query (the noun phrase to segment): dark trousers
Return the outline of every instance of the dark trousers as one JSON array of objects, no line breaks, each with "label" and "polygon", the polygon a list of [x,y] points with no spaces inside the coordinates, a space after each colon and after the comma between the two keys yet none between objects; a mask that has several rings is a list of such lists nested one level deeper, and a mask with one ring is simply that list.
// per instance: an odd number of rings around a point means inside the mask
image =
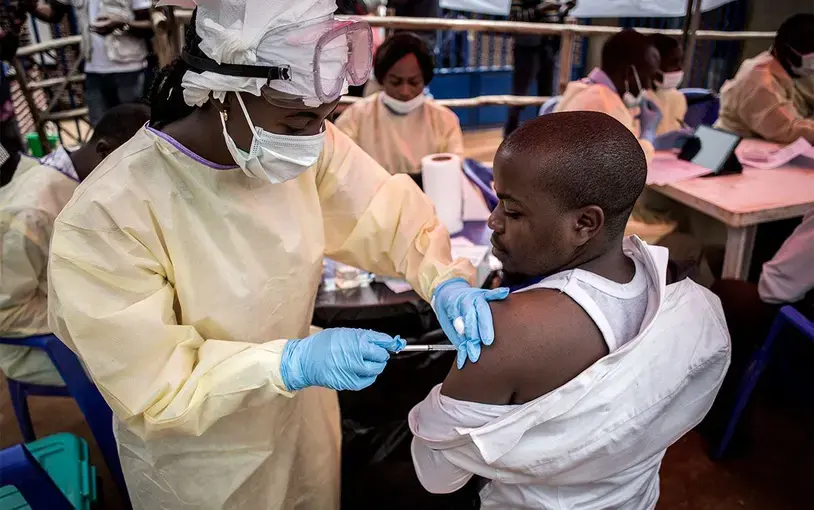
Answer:
[{"label": "dark trousers", "polygon": [[[512,95],[525,96],[536,77],[537,84],[537,96],[553,96],[553,89],[555,61],[559,47],[556,42],[544,38],[539,44],[532,46],[519,45],[515,44],[513,53],[514,57],[514,63]],[[508,119],[504,128],[506,137],[518,127],[521,113],[524,107],[510,107]]]},{"label": "dark trousers", "polygon": [[110,109],[121,104],[137,101],[142,98],[144,90],[144,70],[140,71],[117,73],[86,73],[85,102],[89,110],[89,119],[92,126],[96,125],[104,114]]}]

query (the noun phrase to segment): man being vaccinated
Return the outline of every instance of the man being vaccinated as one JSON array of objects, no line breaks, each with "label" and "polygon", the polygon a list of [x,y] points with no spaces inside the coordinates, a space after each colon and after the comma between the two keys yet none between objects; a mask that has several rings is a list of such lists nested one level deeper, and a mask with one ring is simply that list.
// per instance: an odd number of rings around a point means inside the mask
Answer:
[{"label": "man being vaccinated", "polygon": [[[418,478],[430,493],[450,493],[460,489],[476,474],[487,481],[480,493],[482,508],[559,508],[639,510],[655,508],[659,494],[659,469],[666,449],[700,422],[712,404],[729,364],[730,346],[720,302],[711,292],[688,280],[666,285],[667,250],[624,235],[626,220],[644,186],[647,170],[645,158],[636,138],[621,123],[599,112],[548,114],[523,125],[502,143],[495,160],[495,186],[500,202],[491,217],[493,253],[519,284],[507,301],[493,304],[496,343],[484,349],[480,363],[453,370],[408,416],[413,435],[412,454]],[[574,139],[580,139],[580,151],[574,151]]]}]

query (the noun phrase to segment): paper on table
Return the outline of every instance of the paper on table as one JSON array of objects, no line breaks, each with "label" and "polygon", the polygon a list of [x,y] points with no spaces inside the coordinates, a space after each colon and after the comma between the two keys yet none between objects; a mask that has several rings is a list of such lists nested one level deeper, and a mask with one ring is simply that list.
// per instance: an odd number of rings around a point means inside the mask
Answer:
[{"label": "paper on table", "polygon": [[760,169],[773,169],[785,165],[794,159],[799,156],[804,156],[814,158],[814,149],[810,143],[803,138],[799,138],[796,142],[777,149],[745,149],[741,151],[738,156],[741,163],[747,166]]},{"label": "paper on table", "polygon": [[389,278],[384,281],[384,283],[393,293],[399,294],[411,291],[413,289],[407,281],[397,279]]},{"label": "paper on table", "polygon": [[673,153],[657,152],[653,160],[648,167],[648,171],[646,183],[649,185],[664,185],[691,179],[712,173],[712,171],[706,168],[684,160],[678,159],[677,155]]}]

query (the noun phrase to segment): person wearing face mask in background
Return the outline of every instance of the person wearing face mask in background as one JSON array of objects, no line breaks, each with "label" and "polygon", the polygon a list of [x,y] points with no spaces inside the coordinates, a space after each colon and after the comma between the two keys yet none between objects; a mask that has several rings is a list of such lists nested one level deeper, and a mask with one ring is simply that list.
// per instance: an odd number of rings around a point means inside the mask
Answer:
[{"label": "person wearing face mask in background", "polygon": [[399,33],[386,40],[376,53],[374,64],[374,73],[377,80],[384,87],[382,91],[350,106],[337,121],[337,126],[388,171],[392,174],[408,174],[421,186],[421,159],[427,155],[439,153],[452,153],[462,157],[464,151],[462,131],[457,116],[448,108],[440,106],[425,97],[424,90],[433,78],[434,66],[432,54],[423,39],[413,33]]},{"label": "person wearing face mask in background", "polygon": [[661,34],[654,34],[649,37],[653,45],[660,54],[661,63],[660,68],[661,72],[654,81],[655,89],[650,97],[656,104],[662,112],[662,118],[657,129],[657,135],[681,130],[685,126],[683,122],[688,108],[686,97],[677,89],[684,82],[683,59],[683,51],[677,39]]},{"label": "person wearing face mask in background", "polygon": [[778,30],[772,48],[754,58],[745,60],[733,79],[726,81],[721,90],[721,108],[716,127],[747,137],[757,137],[781,144],[789,144],[801,137],[814,144],[814,35],[814,14],[796,14],[785,21]]},{"label": "person wearing face mask in background", "polygon": [[[656,80],[661,78],[661,61],[659,53],[650,38],[631,29],[625,29],[608,39],[603,48],[601,67],[595,69],[584,79],[569,83],[554,112],[581,111],[596,111],[608,114],[620,122],[637,137],[648,162],[652,160],[656,149],[668,149],[676,146],[690,136],[689,132],[680,131],[657,135],[660,124],[664,116],[652,98]],[[635,206],[627,225],[625,235],[636,235],[650,244],[658,244],[669,248],[672,260],[691,264],[698,268],[696,280],[699,284],[710,286],[714,279],[704,256],[703,245],[689,235],[676,232],[678,223],[674,218],[673,203],[646,189]]]},{"label": "person wearing face mask in background", "polygon": [[[391,176],[326,119],[349,84],[360,84],[369,76],[372,32],[365,22],[334,20],[335,0],[198,0],[181,57],[160,73],[151,93],[151,123],[98,167],[55,221],[49,265],[49,322],[56,335],[79,356],[114,412],[114,426],[128,491],[135,509],[212,508],[224,509],[337,508],[339,502],[340,418],[336,390],[358,390],[372,384],[392,353],[401,350],[404,341],[370,331],[333,328],[308,336],[324,256],[379,274],[405,278],[432,304],[447,335],[474,362],[480,355],[480,344],[495,338],[487,301],[506,297],[508,290],[485,291],[468,286],[475,269],[467,261],[451,259],[449,235],[435,215],[431,202],[407,176]],[[172,4],[195,8],[192,0],[173,0]],[[463,335],[452,325],[463,316]]]}]

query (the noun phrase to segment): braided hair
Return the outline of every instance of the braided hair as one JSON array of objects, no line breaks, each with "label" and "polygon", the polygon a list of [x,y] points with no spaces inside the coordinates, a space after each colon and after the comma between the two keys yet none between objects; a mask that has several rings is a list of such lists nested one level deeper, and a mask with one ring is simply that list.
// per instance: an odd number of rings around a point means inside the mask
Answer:
[{"label": "braided hair", "polygon": [[[150,91],[149,101],[151,106],[150,125],[155,128],[159,129],[192,113],[197,107],[188,105],[185,101],[183,95],[183,89],[181,85],[183,77],[187,71],[195,71],[179,56],[171,63],[157,72]],[[197,15],[197,8],[193,13],[185,33],[184,50],[192,55],[205,57],[199,46],[201,39],[198,35],[195,28]]]}]

